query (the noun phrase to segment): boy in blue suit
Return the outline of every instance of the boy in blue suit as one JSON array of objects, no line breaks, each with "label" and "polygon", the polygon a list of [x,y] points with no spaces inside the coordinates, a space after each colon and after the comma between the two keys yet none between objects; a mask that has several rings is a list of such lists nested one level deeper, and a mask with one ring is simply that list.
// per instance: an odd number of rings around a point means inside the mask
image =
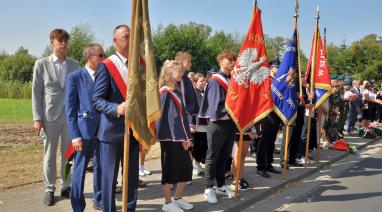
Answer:
[{"label": "boy in blue suit", "polygon": [[72,177],[71,196],[71,202],[73,211],[78,212],[84,211],[86,206],[85,200],[83,192],[84,188],[85,173],[89,160],[94,152],[94,165],[93,188],[94,186],[93,205],[94,209],[102,210],[101,197],[101,174],[100,159],[99,142],[96,136],[100,117],[99,112],[94,109],[92,103],[92,99],[94,91],[94,81],[98,63],[105,59],[105,54],[101,45],[93,43],[85,47],[83,55],[86,62],[85,67],[73,72],[68,76],[65,94],[65,107],[66,117],[70,138],[75,151],[74,156],[74,168]]}]

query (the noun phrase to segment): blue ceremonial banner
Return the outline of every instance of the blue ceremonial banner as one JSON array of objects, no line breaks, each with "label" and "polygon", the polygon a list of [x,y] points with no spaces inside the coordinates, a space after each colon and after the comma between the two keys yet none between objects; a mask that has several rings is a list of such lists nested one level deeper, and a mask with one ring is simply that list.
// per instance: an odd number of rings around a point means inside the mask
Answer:
[{"label": "blue ceremonial banner", "polygon": [[279,68],[278,72],[275,76],[271,86],[273,102],[274,102],[274,109],[276,113],[282,120],[286,125],[290,125],[295,119],[297,115],[297,106],[298,78],[298,65],[297,40],[297,30],[295,30],[292,39],[289,44]]}]

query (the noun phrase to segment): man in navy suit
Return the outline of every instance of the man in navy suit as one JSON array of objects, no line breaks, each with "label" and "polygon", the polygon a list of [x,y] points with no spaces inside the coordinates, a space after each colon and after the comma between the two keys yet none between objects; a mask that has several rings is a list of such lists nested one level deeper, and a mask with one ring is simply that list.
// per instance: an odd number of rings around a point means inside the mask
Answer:
[{"label": "man in navy suit", "polygon": [[100,118],[100,113],[93,108],[92,100],[94,88],[94,81],[98,63],[99,63],[105,58],[105,54],[101,45],[93,43],[85,47],[83,56],[86,61],[86,66],[73,72],[68,76],[65,93],[65,108],[67,124],[71,141],[75,151],[74,156],[74,168],[72,177],[71,196],[71,202],[73,211],[78,212],[84,211],[86,206],[85,200],[83,192],[84,188],[85,173],[89,160],[94,152],[94,166],[93,185],[94,189],[93,200],[93,205],[94,209],[101,210],[101,173],[99,149],[99,142],[96,135]]},{"label": "man in navy suit", "polygon": [[[124,120],[127,83],[127,66],[129,50],[129,43],[130,31],[128,25],[118,25],[113,32],[113,42],[116,52],[99,64],[96,76],[93,99],[93,104],[95,109],[101,112],[101,117],[99,126],[98,137],[100,141],[102,180],[102,203],[103,211],[112,212],[116,211],[115,200],[115,190],[117,177],[120,163],[123,157],[124,138],[125,128]],[[128,172],[128,211],[135,211],[138,191],[139,144],[133,137],[131,132],[130,141],[129,163]]]}]

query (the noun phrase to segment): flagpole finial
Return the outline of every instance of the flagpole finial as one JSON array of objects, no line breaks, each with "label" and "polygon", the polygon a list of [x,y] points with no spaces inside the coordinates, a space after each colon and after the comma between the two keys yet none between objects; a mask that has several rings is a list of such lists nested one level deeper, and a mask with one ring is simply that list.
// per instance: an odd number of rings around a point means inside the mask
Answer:
[{"label": "flagpole finial", "polygon": [[294,17],[296,20],[299,16],[299,7],[298,0],[296,0],[295,3],[295,13]]},{"label": "flagpole finial", "polygon": [[255,8],[257,8],[257,0],[255,0],[254,7]]},{"label": "flagpole finial", "polygon": [[318,24],[318,20],[320,17],[320,10],[318,5],[317,7],[317,11],[316,18]]}]

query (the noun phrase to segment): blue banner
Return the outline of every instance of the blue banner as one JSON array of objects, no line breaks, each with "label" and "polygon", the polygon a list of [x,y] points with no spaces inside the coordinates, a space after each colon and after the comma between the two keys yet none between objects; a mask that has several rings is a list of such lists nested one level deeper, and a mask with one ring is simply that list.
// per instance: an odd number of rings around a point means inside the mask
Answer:
[{"label": "blue banner", "polygon": [[297,106],[298,78],[298,62],[297,41],[296,37],[298,32],[295,30],[292,38],[288,46],[283,59],[281,63],[278,71],[273,80],[271,87],[272,92],[272,96],[274,103],[274,107],[275,111],[285,124],[291,124],[295,119],[297,115]]}]

